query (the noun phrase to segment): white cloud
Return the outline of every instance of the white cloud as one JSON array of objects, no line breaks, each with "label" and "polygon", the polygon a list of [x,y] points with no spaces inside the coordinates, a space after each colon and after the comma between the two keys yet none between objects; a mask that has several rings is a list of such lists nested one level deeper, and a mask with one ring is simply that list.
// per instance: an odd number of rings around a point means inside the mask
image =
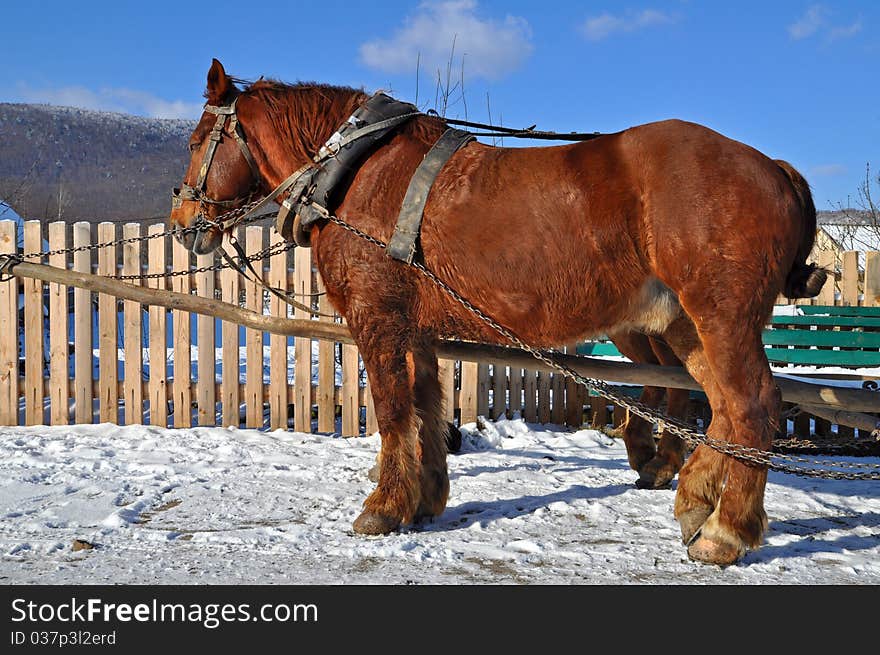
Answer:
[{"label": "white cloud", "polygon": [[18,84],[16,91],[17,101],[29,103],[43,103],[97,110],[114,111],[158,118],[196,118],[202,114],[202,105],[198,103],[188,103],[180,100],[169,101],[143,91],[124,88],[111,88],[107,87],[94,91],[82,86],[70,86],[58,88],[46,88],[36,89],[24,84]]},{"label": "white cloud", "polygon": [[848,172],[847,167],[841,164],[834,163],[830,164],[817,165],[810,170],[811,175],[818,177],[832,177],[844,175]]},{"label": "white cloud", "polygon": [[371,68],[392,73],[415,72],[418,60],[420,69],[432,75],[438,70],[445,70],[455,42],[455,61],[460,62],[463,55],[466,76],[496,79],[516,69],[532,53],[531,28],[524,18],[508,15],[499,20],[478,17],[476,0],[424,1],[418,8],[390,38],[372,40],[360,45],[360,56],[363,63]]},{"label": "white cloud", "polygon": [[826,7],[820,4],[814,4],[809,6],[804,15],[787,27],[790,37],[794,40],[806,39],[813,36],[824,35],[825,40],[829,42],[852,37],[859,33],[862,29],[862,22],[860,18],[849,25],[833,25],[831,21],[832,12]]},{"label": "white cloud", "polygon": [[820,30],[826,23],[828,11],[822,5],[811,5],[802,17],[792,24],[787,27],[788,31],[792,39],[798,40],[811,36]]},{"label": "white cloud", "polygon": [[860,19],[848,26],[835,27],[830,30],[828,34],[828,39],[832,41],[844,38],[849,38],[859,33],[862,29],[862,23]]},{"label": "white cloud", "polygon": [[595,17],[588,18],[581,26],[581,30],[588,40],[595,41],[600,41],[616,33],[630,33],[650,27],[674,23],[676,18],[658,10],[646,9],[636,12],[629,12],[621,16],[613,15],[607,12]]}]

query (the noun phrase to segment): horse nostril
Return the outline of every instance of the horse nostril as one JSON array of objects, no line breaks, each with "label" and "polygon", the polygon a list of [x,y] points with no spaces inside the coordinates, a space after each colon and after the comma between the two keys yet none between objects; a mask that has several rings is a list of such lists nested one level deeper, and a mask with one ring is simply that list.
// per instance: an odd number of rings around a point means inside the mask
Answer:
[{"label": "horse nostril", "polygon": [[174,236],[176,240],[189,250],[192,250],[195,241],[196,235],[194,231],[184,230],[178,227],[174,232]]}]

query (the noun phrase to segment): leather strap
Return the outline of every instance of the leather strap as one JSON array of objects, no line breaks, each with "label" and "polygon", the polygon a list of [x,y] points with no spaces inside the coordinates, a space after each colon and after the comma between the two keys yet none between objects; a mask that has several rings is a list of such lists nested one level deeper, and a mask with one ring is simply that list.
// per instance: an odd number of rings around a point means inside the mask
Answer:
[{"label": "leather strap", "polygon": [[424,211],[430,191],[436,178],[446,163],[455,152],[475,138],[469,133],[449,127],[429,151],[414,173],[411,179],[400,211],[395,229],[386,251],[390,257],[411,264],[416,253]]}]

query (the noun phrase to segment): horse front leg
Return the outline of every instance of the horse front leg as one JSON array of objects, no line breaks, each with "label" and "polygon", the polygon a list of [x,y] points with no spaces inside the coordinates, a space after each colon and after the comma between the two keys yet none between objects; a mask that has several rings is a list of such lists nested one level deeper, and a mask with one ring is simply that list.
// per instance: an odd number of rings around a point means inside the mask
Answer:
[{"label": "horse front leg", "polygon": [[412,522],[416,514],[421,496],[419,450],[418,442],[419,420],[415,413],[413,386],[415,378],[415,362],[407,343],[401,337],[401,333],[381,325],[357,329],[350,323],[370,380],[377,422],[381,436],[381,448],[378,459],[379,471],[377,487],[364,502],[364,508],[353,524],[354,531],[361,534],[388,534],[403,524]]}]

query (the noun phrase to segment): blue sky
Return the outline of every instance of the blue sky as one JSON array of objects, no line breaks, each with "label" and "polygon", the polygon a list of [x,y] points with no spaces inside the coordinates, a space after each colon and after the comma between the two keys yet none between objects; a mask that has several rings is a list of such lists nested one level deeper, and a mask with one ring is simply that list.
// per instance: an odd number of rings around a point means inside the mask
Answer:
[{"label": "blue sky", "polygon": [[419,60],[419,105],[434,106],[437,69],[445,70],[455,40],[453,83],[464,73],[464,102],[456,97],[447,114],[479,120],[503,118],[506,124],[564,131],[615,131],[637,124],[673,117],[697,121],[775,157],[789,160],[809,178],[820,210],[855,197],[867,163],[880,170],[880,1],[813,2],[792,0],[721,2],[675,0],[635,2],[524,0],[258,1],[59,2],[35,0],[4,5],[0,49],[0,102],[45,102],[165,117],[198,115],[210,58],[219,57],[229,73],[253,80],[263,75],[288,81],[313,80],[390,91],[403,100],[416,101],[416,64]]}]

